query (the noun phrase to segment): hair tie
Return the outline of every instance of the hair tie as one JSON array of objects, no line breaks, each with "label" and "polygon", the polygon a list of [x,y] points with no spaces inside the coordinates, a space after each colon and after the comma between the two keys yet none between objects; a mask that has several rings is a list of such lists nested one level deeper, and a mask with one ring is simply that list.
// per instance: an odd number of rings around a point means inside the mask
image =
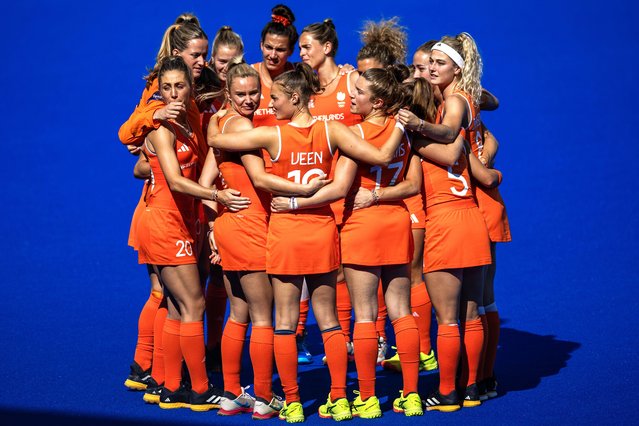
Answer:
[{"label": "hair tie", "polygon": [[272,15],[272,21],[276,23],[279,23],[286,27],[290,25],[291,23],[289,19],[283,16],[277,15]]}]

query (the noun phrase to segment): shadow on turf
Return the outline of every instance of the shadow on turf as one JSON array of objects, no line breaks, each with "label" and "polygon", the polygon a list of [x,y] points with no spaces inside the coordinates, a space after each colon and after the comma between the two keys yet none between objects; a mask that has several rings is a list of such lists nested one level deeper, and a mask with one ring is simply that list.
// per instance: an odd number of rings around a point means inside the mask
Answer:
[{"label": "shadow on turf", "polygon": [[495,368],[495,372],[499,385],[498,390],[501,396],[511,391],[518,391],[536,388],[543,378],[556,375],[566,366],[571,357],[573,352],[581,347],[580,343],[562,340],[553,335],[539,335],[524,331],[507,328],[502,326],[500,333],[500,341]]}]

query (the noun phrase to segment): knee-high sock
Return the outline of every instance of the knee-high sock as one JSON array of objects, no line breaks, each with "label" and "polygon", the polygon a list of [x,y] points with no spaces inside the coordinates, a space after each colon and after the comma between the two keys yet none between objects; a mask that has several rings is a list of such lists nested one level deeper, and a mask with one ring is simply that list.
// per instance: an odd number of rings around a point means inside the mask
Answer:
[{"label": "knee-high sock", "polygon": [[193,322],[182,322],[180,328],[180,344],[186,365],[187,365],[193,391],[200,393],[205,392],[208,388],[208,378],[205,366],[205,357],[204,328],[203,321],[195,321]]},{"label": "knee-high sock", "polygon": [[424,282],[421,282],[420,284],[411,288],[411,308],[419,331],[420,341],[420,352],[427,354],[431,351],[431,341],[430,336],[432,304]]},{"label": "knee-high sock", "polygon": [[134,357],[134,361],[144,370],[148,370],[152,365],[154,341],[154,323],[156,314],[163,297],[162,293],[158,291],[152,291],[149,297],[141,310],[138,321],[138,334]]},{"label": "knee-high sock", "polygon": [[227,295],[224,286],[219,286],[212,283],[209,283],[206,290],[206,306],[207,335],[206,348],[211,350],[220,345],[223,332],[224,320],[226,312],[227,302]]},{"label": "knee-high sock", "polygon": [[494,376],[494,368],[496,357],[499,340],[500,330],[500,320],[498,311],[486,311],[486,317],[489,331],[488,334],[488,343],[486,346],[486,350],[483,375],[485,379]]},{"label": "knee-high sock", "polygon": [[154,322],[154,344],[153,353],[152,376],[156,383],[163,384],[165,380],[165,376],[163,334],[164,326],[168,311],[164,301],[157,310]]},{"label": "knee-high sock", "polygon": [[376,329],[379,336],[387,340],[385,331],[385,327],[387,318],[387,308],[386,306],[382,288],[381,281],[378,284],[378,315],[376,323]]},{"label": "knee-high sock", "polygon": [[399,356],[402,369],[403,383],[403,394],[406,395],[418,391],[419,357],[419,332],[413,315],[407,315],[397,319],[392,322],[396,338],[397,352]]},{"label": "knee-high sock", "polygon": [[274,336],[273,327],[265,326],[252,326],[249,349],[254,373],[254,388],[255,396],[263,399],[269,403],[272,398],[272,379],[273,373],[274,351],[273,345]]},{"label": "knee-high sock", "polygon": [[165,388],[171,391],[176,391],[180,385],[182,377],[182,363],[183,357],[180,342],[180,334],[181,324],[180,320],[166,318],[163,333],[163,347],[165,370]]},{"label": "knee-high sock", "polygon": [[352,315],[352,308],[349,291],[345,281],[337,282],[336,289],[336,301],[338,320],[347,342],[351,342],[350,333],[350,327]]},{"label": "knee-high sock", "polygon": [[444,324],[438,326],[437,345],[438,359],[440,374],[440,381],[439,390],[441,394],[448,394],[455,389],[455,378],[459,360],[460,348],[461,342],[459,328],[457,324]]},{"label": "knee-high sock", "polygon": [[297,368],[298,364],[297,357],[297,348],[295,334],[292,330],[275,330],[274,335],[274,351],[275,361],[287,404],[300,401],[299,390],[297,379]]},{"label": "knee-high sock", "polygon": [[330,393],[332,401],[346,397],[347,352],[346,341],[342,332],[337,326],[336,328],[322,331],[322,337],[324,345],[324,349],[326,354],[326,362],[330,373],[331,381],[331,389]]},{"label": "knee-high sock", "polygon": [[309,308],[309,299],[305,299],[300,301],[299,317],[296,332],[295,334],[299,336],[303,335],[305,330],[306,324],[308,318]]},{"label": "knee-high sock", "polygon": [[364,401],[370,397],[375,395],[376,369],[377,349],[378,351],[376,326],[374,322],[355,322],[353,338],[354,354],[359,388],[361,399]]},{"label": "knee-high sock", "polygon": [[469,385],[476,383],[477,379],[477,372],[482,351],[484,335],[482,323],[480,317],[473,320],[468,320],[461,323],[463,338],[462,365],[462,373],[460,379],[460,385],[464,388]]},{"label": "knee-high sock", "polygon": [[228,318],[224,329],[221,344],[223,380],[224,382],[224,390],[230,392],[236,396],[241,394],[240,374],[241,366],[242,356],[248,325],[247,323],[240,323]]}]

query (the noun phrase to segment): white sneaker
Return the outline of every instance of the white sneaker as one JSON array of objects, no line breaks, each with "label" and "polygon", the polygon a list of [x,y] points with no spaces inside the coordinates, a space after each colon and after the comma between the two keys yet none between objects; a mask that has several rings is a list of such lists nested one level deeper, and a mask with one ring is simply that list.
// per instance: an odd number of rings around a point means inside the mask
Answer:
[{"label": "white sneaker", "polygon": [[245,387],[247,388],[241,388],[242,392],[241,394],[233,399],[230,398],[235,395],[225,391],[225,396],[221,399],[218,415],[229,416],[235,415],[243,413],[248,413],[253,411],[255,403],[255,400],[252,396],[245,392],[250,386]]},{"label": "white sneaker", "polygon": [[[348,342],[346,343],[347,349],[347,358],[349,362],[355,361],[354,360],[354,347],[352,342]],[[326,356],[325,354],[322,358],[322,362],[325,366],[326,364]]]},{"label": "white sneaker", "polygon": [[283,407],[283,402],[282,398],[274,394],[272,399],[269,404],[256,399],[255,401],[252,418],[256,420],[263,420],[271,418],[278,416],[280,411]]},{"label": "white sneaker", "polygon": [[381,365],[385,358],[387,350],[387,343],[383,337],[379,335],[378,342],[377,364],[377,365]]}]

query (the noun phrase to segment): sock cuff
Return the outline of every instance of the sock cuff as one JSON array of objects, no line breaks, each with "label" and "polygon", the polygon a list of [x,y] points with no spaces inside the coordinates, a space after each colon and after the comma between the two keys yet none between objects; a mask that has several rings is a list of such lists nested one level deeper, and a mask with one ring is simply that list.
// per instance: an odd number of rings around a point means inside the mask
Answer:
[{"label": "sock cuff", "polygon": [[460,336],[459,326],[456,324],[444,324],[446,325],[442,325],[438,326],[438,334],[437,332],[438,337],[450,337],[459,338]]},{"label": "sock cuff", "polygon": [[486,312],[485,309],[485,307],[481,306],[479,306],[478,309],[478,313],[480,316],[484,316]]},{"label": "sock cuff", "polygon": [[417,329],[417,325],[413,316],[411,315],[406,315],[391,322],[396,334],[402,331],[409,329]]},{"label": "sock cuff", "polygon": [[172,319],[171,319],[167,317],[165,320],[164,327],[164,331],[167,333],[176,335],[180,335],[181,324],[180,320]]},{"label": "sock cuff", "polygon": [[336,331],[341,332],[342,330],[340,325],[336,325],[336,326],[323,330],[320,331],[321,333],[322,334],[334,332]]},{"label": "sock cuff", "polygon": [[497,306],[495,302],[494,302],[490,304],[485,306],[484,308],[486,313],[491,312],[496,312],[498,311]]},{"label": "sock cuff", "polygon": [[355,322],[353,330],[353,339],[373,339],[377,340],[377,336],[376,323],[374,322]]},{"label": "sock cuff", "polygon": [[279,336],[295,335],[295,331],[293,330],[288,330],[281,329],[277,330],[274,330],[274,335]]},{"label": "sock cuff", "polygon": [[181,323],[180,332],[181,336],[189,337],[204,336],[204,328],[203,321],[195,321],[193,322],[185,322]]},{"label": "sock cuff", "polygon": [[265,326],[253,326],[252,329],[250,340],[253,343],[266,344],[273,345],[274,333],[273,327]]},{"label": "sock cuff", "polygon": [[241,323],[233,320],[229,318],[227,321],[223,331],[223,334],[225,337],[240,341],[244,341],[248,327],[248,323]]},{"label": "sock cuff", "polygon": [[464,321],[462,324],[462,328],[466,331],[472,331],[483,330],[483,326],[482,321],[480,317],[477,318],[472,320],[470,320]]}]

